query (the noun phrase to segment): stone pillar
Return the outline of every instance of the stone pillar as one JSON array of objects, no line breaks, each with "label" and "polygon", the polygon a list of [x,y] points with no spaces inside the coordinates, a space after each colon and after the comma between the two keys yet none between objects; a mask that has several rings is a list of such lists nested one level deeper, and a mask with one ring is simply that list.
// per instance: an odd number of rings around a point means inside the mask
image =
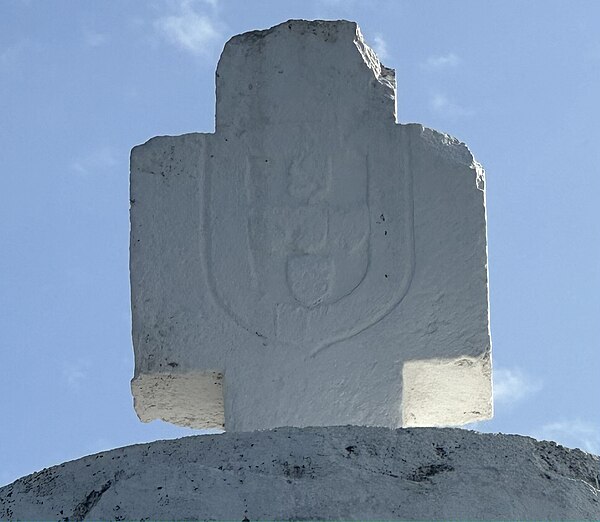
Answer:
[{"label": "stone pillar", "polygon": [[132,385],[136,411],[143,422],[157,418],[191,427],[221,427],[243,431],[285,426],[367,425],[388,427],[458,425],[492,416],[484,173],[466,146],[456,139],[417,124],[396,124],[396,74],[382,65],[364,41],[355,22],[289,21],[265,31],[255,31],[234,37],[225,46],[217,70],[216,133],[155,138],[133,149],[131,157],[131,276],[135,373]]}]

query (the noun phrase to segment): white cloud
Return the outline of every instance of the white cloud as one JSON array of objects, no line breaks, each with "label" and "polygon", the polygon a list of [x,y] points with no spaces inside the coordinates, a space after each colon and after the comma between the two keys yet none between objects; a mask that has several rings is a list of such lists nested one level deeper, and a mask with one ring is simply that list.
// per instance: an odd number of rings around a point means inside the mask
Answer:
[{"label": "white cloud", "polygon": [[0,66],[5,67],[11,66],[17,63],[22,59],[25,49],[28,45],[28,41],[25,40],[15,43],[4,48],[0,48]]},{"label": "white cloud", "polygon": [[18,53],[18,50],[13,47],[9,47],[0,50],[0,65],[7,65],[11,64],[15,60]]},{"label": "white cloud", "polygon": [[209,54],[215,42],[221,40],[221,33],[218,27],[218,23],[214,15],[201,12],[200,5],[202,3],[211,7],[214,11],[217,6],[216,0],[203,0],[202,2],[191,0],[180,0],[174,13],[157,19],[154,24],[157,31],[170,43],[194,54]]},{"label": "white cloud", "polygon": [[117,445],[113,444],[108,438],[104,437],[99,437],[87,445],[88,451],[87,449],[86,454],[93,454],[98,453],[109,450],[114,449]]},{"label": "white cloud", "polygon": [[355,3],[355,0],[317,0],[317,4],[320,4],[325,7],[333,7],[345,4],[351,4]]},{"label": "white cloud", "polygon": [[91,47],[97,47],[101,46],[105,44],[109,41],[109,35],[102,33],[89,29],[83,29],[83,36],[85,44]]},{"label": "white cloud", "polygon": [[110,147],[102,147],[92,152],[73,161],[70,166],[72,171],[81,176],[89,176],[98,173],[105,172],[115,167],[118,164],[116,152]]},{"label": "white cloud", "polygon": [[388,53],[387,44],[381,34],[376,34],[374,38],[374,43],[373,48],[380,60],[385,60],[390,57]]},{"label": "white cloud", "polygon": [[456,117],[469,116],[473,114],[472,110],[464,107],[452,101],[444,94],[440,93],[432,95],[429,102],[429,106],[431,111],[438,114],[449,117]]},{"label": "white cloud", "polygon": [[501,368],[494,368],[493,374],[494,390],[494,401],[498,404],[503,404],[508,405],[513,404],[527,397],[536,393],[542,389],[542,383],[537,379],[527,375],[523,371],[518,368],[509,369]]},{"label": "white cloud", "polygon": [[74,390],[79,390],[88,377],[91,366],[91,362],[87,361],[79,361],[77,362],[64,364],[62,370],[62,376],[64,381],[68,387]]},{"label": "white cloud", "polygon": [[537,439],[552,440],[569,447],[577,447],[596,455],[600,454],[600,427],[586,421],[579,419],[563,420],[546,424],[541,427],[535,435]]},{"label": "white cloud", "polygon": [[455,67],[460,64],[461,60],[455,53],[450,53],[445,55],[430,56],[422,66],[423,68],[431,70],[437,70]]}]

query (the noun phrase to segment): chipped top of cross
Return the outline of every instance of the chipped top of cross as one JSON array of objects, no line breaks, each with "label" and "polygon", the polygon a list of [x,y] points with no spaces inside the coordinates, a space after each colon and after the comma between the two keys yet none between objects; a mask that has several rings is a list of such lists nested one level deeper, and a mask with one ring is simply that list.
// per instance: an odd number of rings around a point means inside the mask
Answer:
[{"label": "chipped top of cross", "polygon": [[[247,129],[282,123],[309,121],[328,123],[334,120],[346,119],[367,122],[396,120],[396,86],[394,70],[383,66],[375,53],[365,42],[357,23],[347,21],[318,21],[290,20],[267,30],[249,32],[232,37],[226,44],[218,64],[216,75],[217,94],[216,125],[218,130],[235,124]],[[364,70],[370,70],[372,74],[366,75]]]}]

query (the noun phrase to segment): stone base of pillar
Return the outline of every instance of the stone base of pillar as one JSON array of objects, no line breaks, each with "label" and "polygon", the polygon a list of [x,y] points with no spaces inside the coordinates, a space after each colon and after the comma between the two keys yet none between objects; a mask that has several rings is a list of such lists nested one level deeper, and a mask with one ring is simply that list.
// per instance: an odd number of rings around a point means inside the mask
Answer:
[{"label": "stone base of pillar", "polygon": [[362,519],[521,519],[600,519],[599,457],[523,436],[478,433],[459,429],[419,428],[396,430],[350,426],[317,428],[281,428],[267,431],[200,436],[130,446],[92,455],[29,475],[0,489],[0,519],[130,520],[203,519],[253,520]]}]

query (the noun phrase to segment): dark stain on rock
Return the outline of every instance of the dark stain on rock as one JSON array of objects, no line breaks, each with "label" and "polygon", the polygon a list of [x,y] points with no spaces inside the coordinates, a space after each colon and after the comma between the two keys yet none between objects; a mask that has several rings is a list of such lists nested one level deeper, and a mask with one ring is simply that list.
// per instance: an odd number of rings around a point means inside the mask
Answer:
[{"label": "dark stain on rock", "polygon": [[76,521],[84,520],[88,514],[99,501],[104,493],[111,487],[112,481],[108,480],[99,490],[101,491],[93,490],[87,495],[85,500],[77,505],[74,509],[72,515],[71,520],[78,520]]},{"label": "dark stain on rock", "polygon": [[446,464],[432,464],[430,465],[420,466],[411,472],[407,477],[407,479],[416,482],[422,482],[428,480],[432,477],[440,473],[454,470],[454,468]]},{"label": "dark stain on rock", "polygon": [[448,455],[447,451],[441,446],[435,446],[435,450],[438,456],[439,456],[443,458],[447,457]]}]

